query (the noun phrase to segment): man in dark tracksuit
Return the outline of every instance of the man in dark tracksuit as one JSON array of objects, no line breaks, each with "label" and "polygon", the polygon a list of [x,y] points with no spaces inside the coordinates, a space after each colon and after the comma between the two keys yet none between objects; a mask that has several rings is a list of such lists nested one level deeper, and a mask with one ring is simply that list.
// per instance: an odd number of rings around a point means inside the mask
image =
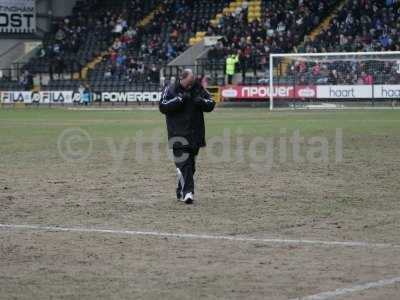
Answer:
[{"label": "man in dark tracksuit", "polygon": [[178,176],[177,199],[188,204],[193,203],[194,197],[194,183],[193,176],[195,172],[195,160],[200,148],[206,146],[205,137],[205,128],[203,112],[210,112],[214,109],[215,103],[212,99],[211,96],[201,84],[200,81],[195,81],[192,71],[188,69],[183,72],[180,78],[179,82],[165,88],[159,103],[159,108],[162,113],[166,115],[166,119],[169,143],[169,147],[173,150],[174,158]]}]

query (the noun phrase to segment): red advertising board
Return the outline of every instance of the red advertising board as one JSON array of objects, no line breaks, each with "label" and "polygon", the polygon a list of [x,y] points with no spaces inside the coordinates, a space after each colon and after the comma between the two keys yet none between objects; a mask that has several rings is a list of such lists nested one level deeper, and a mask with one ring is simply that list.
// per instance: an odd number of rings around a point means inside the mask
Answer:
[{"label": "red advertising board", "polygon": [[[269,98],[270,94],[270,87],[265,85],[255,86],[247,86],[230,85],[222,87],[221,94],[222,98],[241,99],[256,99],[260,100]],[[316,98],[316,86],[298,86],[280,85],[278,86],[274,86],[273,90],[273,94],[274,98],[298,99],[307,98]]]}]

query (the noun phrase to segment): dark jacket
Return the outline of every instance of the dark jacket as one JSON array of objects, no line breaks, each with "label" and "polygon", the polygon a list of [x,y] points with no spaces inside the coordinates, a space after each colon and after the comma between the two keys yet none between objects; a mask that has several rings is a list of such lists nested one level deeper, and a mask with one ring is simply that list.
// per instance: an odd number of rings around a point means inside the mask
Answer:
[{"label": "dark jacket", "polygon": [[182,86],[178,83],[171,86],[167,86],[164,90],[159,104],[159,108],[162,113],[166,115],[166,119],[169,144],[170,148],[184,148],[197,149],[206,145],[205,138],[205,128],[203,112],[210,112],[214,109],[215,103],[209,93],[197,82],[196,82],[190,91],[185,91]]}]

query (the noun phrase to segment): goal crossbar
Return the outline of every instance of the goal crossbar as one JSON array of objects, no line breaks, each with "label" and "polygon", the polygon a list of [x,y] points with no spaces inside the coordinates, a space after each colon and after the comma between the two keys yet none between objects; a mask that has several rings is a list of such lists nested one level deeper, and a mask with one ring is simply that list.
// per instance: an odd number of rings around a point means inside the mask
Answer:
[{"label": "goal crossbar", "polygon": [[381,52],[383,51],[375,52],[331,52],[323,53],[325,52],[315,53],[274,53],[270,54],[270,58],[279,57],[316,57],[321,56],[348,56],[352,55],[356,56],[363,55],[392,55],[400,55],[400,51],[387,51]]}]

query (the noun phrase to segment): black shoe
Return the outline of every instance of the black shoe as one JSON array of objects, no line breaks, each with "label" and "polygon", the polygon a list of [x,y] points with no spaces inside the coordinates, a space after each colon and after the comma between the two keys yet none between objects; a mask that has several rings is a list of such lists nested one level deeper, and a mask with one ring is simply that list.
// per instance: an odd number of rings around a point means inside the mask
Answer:
[{"label": "black shoe", "polygon": [[188,199],[183,202],[186,204],[193,204],[194,202],[194,200],[192,199]]}]

